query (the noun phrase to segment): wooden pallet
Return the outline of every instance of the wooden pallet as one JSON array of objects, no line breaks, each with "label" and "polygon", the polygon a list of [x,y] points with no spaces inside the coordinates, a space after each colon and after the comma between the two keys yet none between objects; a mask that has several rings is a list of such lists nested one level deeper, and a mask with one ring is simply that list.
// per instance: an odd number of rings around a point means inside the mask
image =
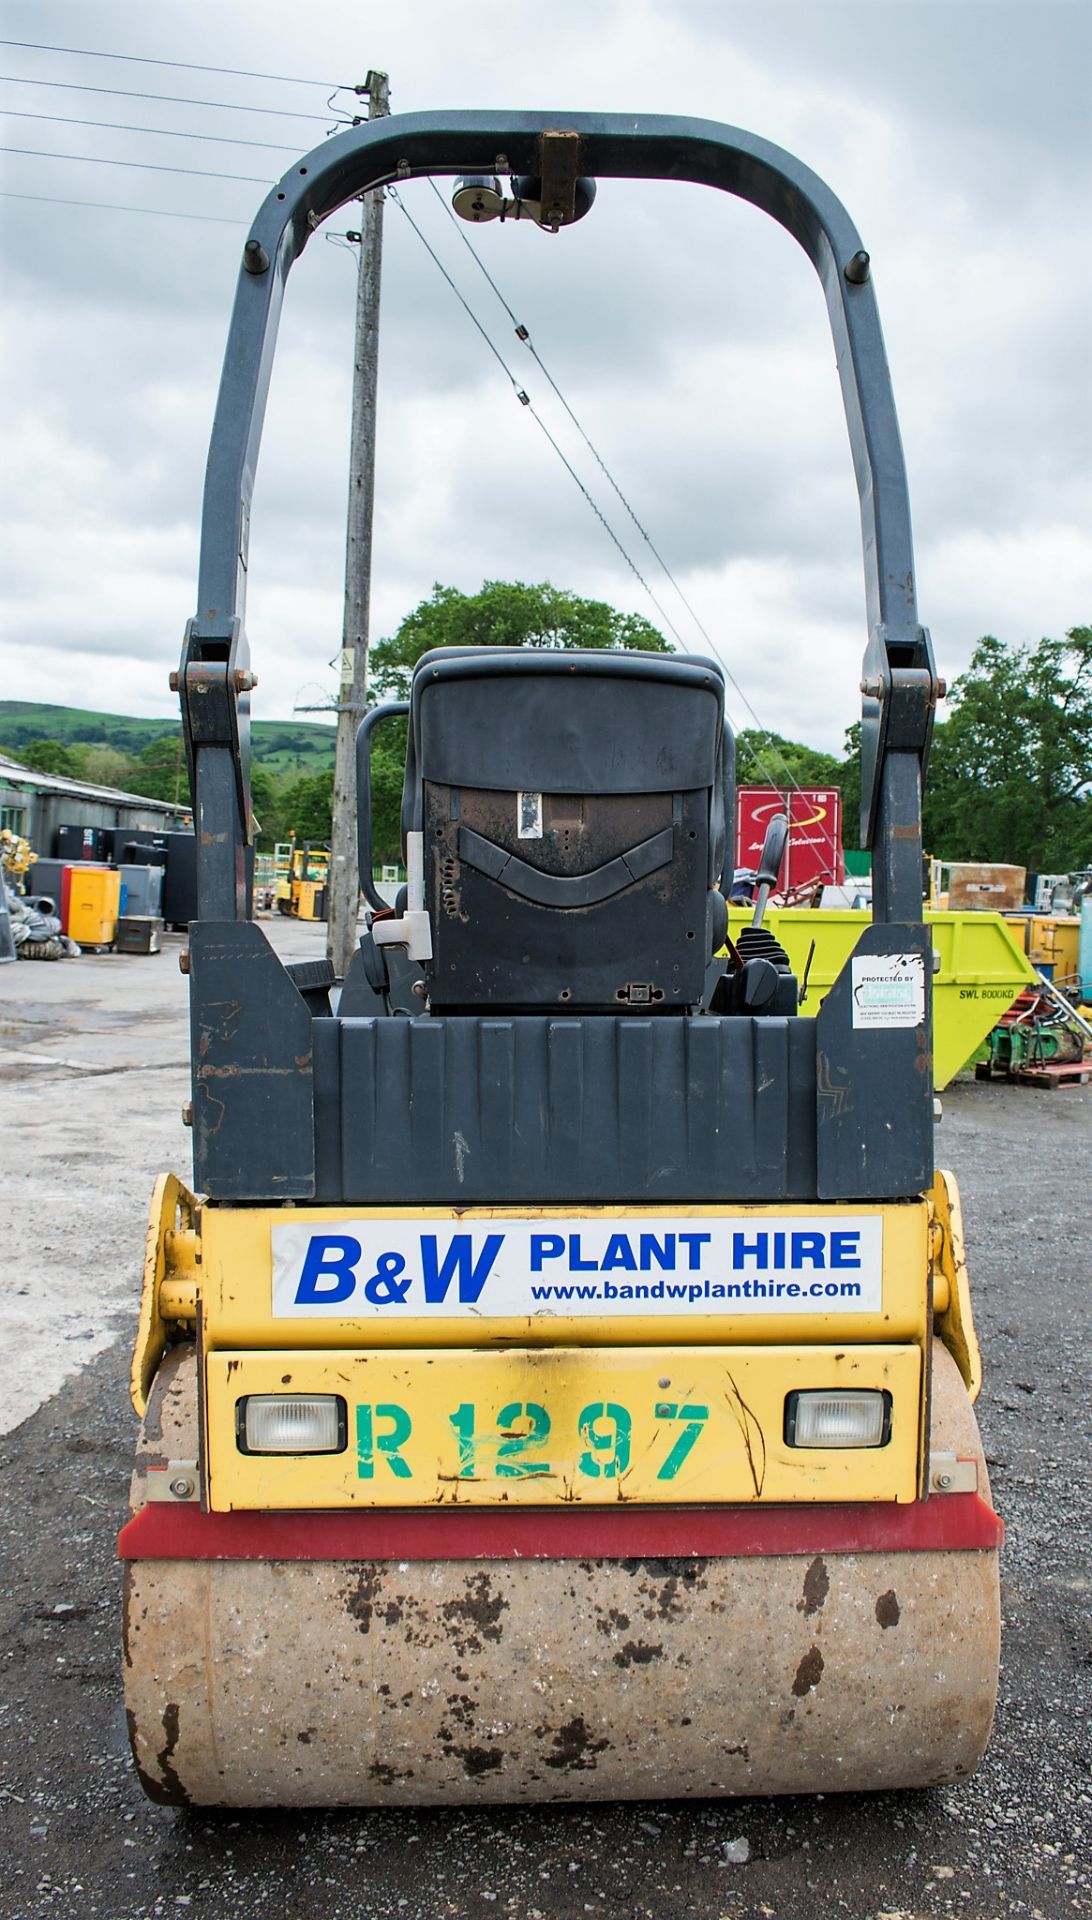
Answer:
[{"label": "wooden pallet", "polygon": [[1073,1086],[1086,1084],[1092,1077],[1092,1060],[1032,1066],[1023,1065],[1014,1070],[1012,1077],[1024,1084],[1052,1089],[1062,1086]]}]

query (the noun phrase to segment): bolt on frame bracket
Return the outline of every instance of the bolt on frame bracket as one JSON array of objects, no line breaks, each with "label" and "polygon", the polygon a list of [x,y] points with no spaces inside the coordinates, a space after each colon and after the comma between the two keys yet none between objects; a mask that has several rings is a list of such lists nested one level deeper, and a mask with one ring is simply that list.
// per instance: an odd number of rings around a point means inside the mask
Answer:
[{"label": "bolt on frame bracket", "polygon": [[146,1498],[149,1502],[184,1503],[197,1502],[200,1498],[200,1485],[196,1460],[168,1460],[165,1465],[147,1468]]},{"label": "bolt on frame bracket", "polygon": [[933,1494],[978,1493],[978,1462],[972,1458],[960,1458],[950,1452],[934,1452],[929,1456],[928,1491]]}]

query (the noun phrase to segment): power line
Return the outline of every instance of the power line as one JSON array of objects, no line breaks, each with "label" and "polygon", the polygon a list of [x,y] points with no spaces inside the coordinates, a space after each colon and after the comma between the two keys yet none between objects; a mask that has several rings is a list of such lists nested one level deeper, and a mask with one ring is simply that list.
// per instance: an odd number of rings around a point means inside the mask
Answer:
[{"label": "power line", "polygon": [[419,239],[505,374],[521,404],[526,408],[541,430],[624,561],[680,646],[684,644],[677,629],[630,555],[532,403],[528,394],[519,384],[503,357],[396,192],[392,192],[391,196],[404,214]]},{"label": "power line", "polygon": [[57,46],[46,43],[31,43],[8,39],[0,39],[0,45],[23,49],[165,67],[174,69],[212,73],[234,77],[244,77],[269,80],[282,83],[321,87],[331,90],[352,89],[355,83],[337,83],[324,80],[302,78],[298,75],[288,76],[159,59],[153,57],[127,55],[96,50]]},{"label": "power line", "polygon": [[216,179],[237,181],[269,187],[273,183],[264,178],[253,176],[237,176],[217,172],[105,158],[98,156],[59,153],[47,150],[30,150],[0,145],[0,151],[26,157],[39,157],[56,159],[84,164],[101,164],[132,169]]},{"label": "power line", "polygon": [[[760,732],[766,732],[719,648],[710,635],[603,459],[537,351],[527,327],[519,320],[434,182],[430,177],[429,183],[466,247],[513,324],[518,339],[526,346],[573,425],[584,441],[606,479],[691,618],[706,644],[720,663],[726,676]],[[675,626],[638,572],[637,577],[669,626],[680,646],[684,644]],[[747,749],[769,784],[778,787],[755,748],[747,742]],[[799,788],[783,755],[774,747],[774,755],[781,763],[794,790]],[[598,517],[608,526],[591,497],[585,494]],[[624,548],[616,541],[632,570],[637,571]]]},{"label": "power line", "polygon": [[[781,750],[770,737],[720,649],[708,631],[564,395],[538,353],[526,325],[520,322],[433,181],[430,177],[430,186],[513,324],[517,337],[527,346],[535,362],[582,439],[709,648],[720,663],[730,684],[787,776],[789,787],[798,794],[801,790]],[[634,565],[620,541],[614,541],[681,647],[683,643],[676,627]],[[774,778],[755,745],[746,741],[745,748],[760,773],[774,790],[781,790],[784,784]],[[613,540],[613,532],[551,436],[547,436]]]},{"label": "power line", "polygon": [[222,216],[196,214],[164,209],[148,209],[119,204],[70,199],[58,196],[49,196],[19,193],[0,189],[0,197],[72,208],[84,208],[126,212],[161,218],[168,217],[244,227],[248,226],[249,222]]},{"label": "power line", "polygon": [[185,105],[224,111],[241,112],[279,118],[295,118],[325,125],[329,123],[329,115],[322,116],[300,113],[294,110],[245,105],[238,103],[197,100],[187,96],[175,96],[149,92],[90,86],[83,84],[24,78],[20,76],[0,75],[0,80],[7,84],[14,84],[54,90],[76,91],[98,95]]},{"label": "power line", "polygon": [[445,268],[421,229],[414,220],[395,189],[389,187],[388,194],[402,212],[437,268],[458,300],[487,347],[500,366],[522,404],[529,405],[529,401],[495,344],[464,298],[456,284]]},{"label": "power line", "polygon": [[710,647],[714,644],[686,598],[605,462],[535,348],[527,327],[519,321],[459,222],[437,187],[434,179],[430,177],[429,184],[474,260],[511,320],[517,336],[530,352],[533,359],[583,440],[633,523],[660,566]]},{"label": "power line", "polygon": [[[464,224],[458,220],[431,176],[429,184],[462,241],[511,321],[518,339],[524,344],[591,454],[708,647],[719,661],[728,679],[759,732],[768,733],[721,652],[596,447],[540,356],[525,324],[521,323],[466,233]],[[800,789],[780,749],[769,742],[776,758],[781,764],[794,791],[799,793]],[[748,742],[748,749],[769,783],[777,786],[753,747]],[[678,640],[678,632],[672,625],[672,631]]]},{"label": "power line", "polygon": [[19,117],[50,123],[154,135],[173,139],[182,138],[220,144],[232,144],[278,152],[298,152],[298,147],[235,138],[231,137],[162,128],[137,126],[130,123],[107,123],[81,118],[43,114],[0,108],[2,117]]},{"label": "power line", "polygon": [[592,496],[532,404],[528,401],[528,409],[574,481],[589,506],[621,555],[625,563],[681,647],[683,643],[677,629],[656,595],[642,575],[625,546],[612,528]]},{"label": "power line", "polygon": [[519,321],[514,311],[490,274],[483,260],[470,242],[465,230],[465,224],[457,218],[434,180],[430,177],[429,184],[436,198],[455,228],[460,238],[512,322],[517,334],[525,344],[529,344],[529,334]]}]

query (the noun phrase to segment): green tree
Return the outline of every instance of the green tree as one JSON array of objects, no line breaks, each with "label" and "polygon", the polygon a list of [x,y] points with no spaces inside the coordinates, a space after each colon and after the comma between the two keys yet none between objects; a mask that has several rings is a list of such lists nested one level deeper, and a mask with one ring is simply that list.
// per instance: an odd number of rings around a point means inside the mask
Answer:
[{"label": "green tree", "polygon": [[154,799],[185,804],[188,798],[188,777],[180,732],[177,728],[148,742],[139,753],[132,777],[134,791]]},{"label": "green tree", "polygon": [[1043,638],[1035,646],[1007,647],[991,635],[979,641],[969,667],[951,689],[952,714],[936,728],[925,799],[925,839],[931,851],[946,859],[1009,862],[1037,871],[1064,871],[1092,863],[1092,626],[1076,626],[1062,640]]},{"label": "green tree", "polygon": [[250,772],[252,810],[257,823],[256,845],[260,850],[270,851],[277,842],[289,838],[284,825],[283,792],[286,783],[268,768],[252,761]]},{"label": "green tree", "polygon": [[279,837],[286,838],[293,832],[298,840],[316,843],[328,842],[331,836],[333,799],[333,769],[319,773],[299,775],[284,782],[279,793],[280,818],[282,827]]},{"label": "green tree", "polygon": [[736,763],[738,784],[810,787],[837,787],[841,782],[842,764],[835,755],[792,741],[765,729],[748,728],[740,730],[736,742]]},{"label": "green tree", "polygon": [[129,754],[117,747],[102,742],[82,747],[79,751],[80,777],[93,784],[128,791],[140,791],[134,784],[138,777],[139,763]]},{"label": "green tree", "polygon": [[407,726],[404,719],[393,719],[380,725],[372,736],[371,775],[372,811],[372,853],[376,865],[401,863],[401,805],[407,742]]},{"label": "green tree", "polygon": [[860,749],[861,735],[861,722],[856,720],[846,731],[844,741],[845,758],[840,769],[838,780],[842,795],[843,847],[849,850],[860,849],[861,765]]},{"label": "green tree", "polygon": [[392,637],[378,641],[369,655],[372,688],[386,697],[407,698],[414,664],[428,649],[451,646],[489,646],[670,651],[661,633],[640,615],[621,612],[603,602],[585,599],[545,583],[537,585],[491,581],[469,596],[452,587],[434,586],[432,594],[408,614]]},{"label": "green tree", "polygon": [[20,745],[17,755],[12,755],[28,768],[46,774],[53,774],[74,778],[81,777],[80,756],[73,748],[53,738],[31,739]]}]

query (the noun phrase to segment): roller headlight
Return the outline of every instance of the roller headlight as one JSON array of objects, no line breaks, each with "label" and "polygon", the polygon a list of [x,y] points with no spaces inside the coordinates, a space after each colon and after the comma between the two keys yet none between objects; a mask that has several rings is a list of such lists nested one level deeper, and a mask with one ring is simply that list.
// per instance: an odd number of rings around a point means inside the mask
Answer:
[{"label": "roller headlight", "polygon": [[787,1397],[785,1415],[785,1440],[788,1445],[800,1448],[860,1448],[885,1446],[890,1436],[891,1396],[882,1390],[798,1390]]},{"label": "roller headlight", "polygon": [[344,1452],[347,1442],[346,1402],[337,1395],[266,1394],[246,1396],[237,1403],[237,1435],[240,1451],[249,1454],[303,1455]]}]

